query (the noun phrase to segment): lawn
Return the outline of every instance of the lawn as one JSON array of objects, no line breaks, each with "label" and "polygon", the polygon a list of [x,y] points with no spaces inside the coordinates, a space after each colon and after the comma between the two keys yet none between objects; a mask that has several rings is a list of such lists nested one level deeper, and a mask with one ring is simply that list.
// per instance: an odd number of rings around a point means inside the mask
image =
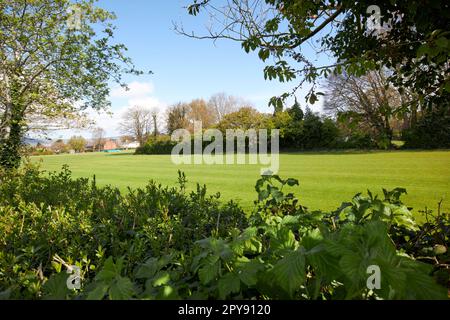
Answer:
[{"label": "lawn", "polygon": [[[439,201],[444,198],[443,206],[447,212],[450,207],[450,151],[416,152],[406,151],[396,152],[340,153],[315,153],[281,154],[280,159],[280,176],[296,178],[300,181],[300,187],[294,189],[302,204],[312,209],[324,209],[328,210],[337,208],[341,202],[349,200],[358,192],[364,192],[368,189],[375,193],[381,194],[383,188],[402,187],[408,189],[408,194],[404,199],[407,204],[414,207],[415,213],[426,207],[436,209]],[[102,185],[109,184],[117,186],[124,190],[128,186],[135,187],[144,186],[148,180],[152,179],[164,185],[175,185],[177,180],[177,170],[185,171],[191,189],[197,183],[206,184],[210,193],[220,192],[225,200],[234,199],[243,205],[246,209],[250,209],[256,196],[254,186],[260,171],[260,165],[185,165],[177,166],[172,163],[170,156],[138,156],[130,154],[111,154],[95,153],[93,154],[48,156],[42,157],[43,169],[51,171],[59,170],[64,164],[68,164],[75,177],[92,177],[95,173],[98,183]],[[40,161],[35,156],[32,161]]]}]

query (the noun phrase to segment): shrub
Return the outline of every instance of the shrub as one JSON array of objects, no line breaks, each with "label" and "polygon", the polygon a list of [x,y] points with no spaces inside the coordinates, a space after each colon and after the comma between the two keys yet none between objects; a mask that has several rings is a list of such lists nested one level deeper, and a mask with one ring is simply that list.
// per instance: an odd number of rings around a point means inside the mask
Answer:
[{"label": "shrub", "polygon": [[12,298],[28,298],[33,299],[41,297],[43,290],[42,286],[50,275],[56,271],[61,271],[61,265],[55,269],[56,257],[61,257],[66,265],[78,265],[82,268],[84,276],[88,278],[95,276],[95,270],[104,263],[106,256],[122,257],[126,256],[125,268],[131,273],[136,264],[150,256],[160,256],[176,251],[188,251],[197,240],[212,236],[225,236],[234,228],[242,229],[247,226],[245,214],[234,202],[223,204],[219,201],[220,194],[207,195],[205,186],[198,186],[194,192],[186,192],[186,178],[180,172],[178,188],[166,188],[151,181],[145,188],[130,189],[124,195],[117,189],[109,186],[100,188],[96,186],[95,180],[83,179],[72,179],[70,171],[66,167],[59,173],[52,173],[45,175],[34,166],[28,166],[20,171],[0,174],[0,280],[0,292],[8,289]]},{"label": "shrub", "polygon": [[144,146],[137,148],[135,152],[137,154],[146,154],[150,155],[154,154],[158,155],[165,154],[171,154],[172,150],[177,143],[176,142],[172,142],[170,137],[168,136],[159,136],[155,137],[151,137]]},{"label": "shrub", "polygon": [[422,117],[417,124],[412,128],[403,132],[403,139],[405,142],[404,148],[422,148],[426,149],[441,148],[450,148],[450,116],[448,112],[444,110],[439,112],[431,112]]},{"label": "shrub", "polygon": [[[357,195],[334,212],[308,211],[292,193],[283,193],[284,186],[298,186],[298,180],[269,176],[262,177],[255,186],[258,196],[254,210],[248,218],[235,202],[220,204],[219,195],[207,196],[206,187],[198,186],[194,192],[186,192],[186,177],[179,172],[179,187],[167,189],[151,181],[146,187],[122,193],[114,187],[97,187],[94,179],[73,179],[67,167],[61,173],[42,174],[37,167],[29,165],[16,172],[0,172],[0,298],[45,299],[265,299],[442,299],[447,298],[448,274],[449,219],[447,214],[438,212],[439,219],[420,226],[414,220],[410,210],[399,200],[405,189],[383,190],[384,197]],[[74,264],[81,269],[82,287],[78,290],[69,290],[66,283],[68,279],[66,268]],[[381,289],[367,289],[368,266],[378,265],[382,270]]]}]

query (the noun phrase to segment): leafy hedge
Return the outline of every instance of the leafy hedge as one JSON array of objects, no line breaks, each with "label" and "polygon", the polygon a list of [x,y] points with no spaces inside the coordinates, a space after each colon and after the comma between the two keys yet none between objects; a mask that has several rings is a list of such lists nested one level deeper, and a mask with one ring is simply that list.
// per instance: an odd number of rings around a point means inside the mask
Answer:
[{"label": "leafy hedge", "polygon": [[145,155],[144,154],[150,155],[154,155],[171,154],[172,150],[176,145],[177,143],[171,141],[170,137],[166,136],[160,136],[158,137],[153,137],[149,139],[145,145],[140,147],[136,149],[135,154]]},{"label": "leafy hedge", "polygon": [[[27,299],[278,299],[446,299],[449,276],[449,216],[440,212],[423,226],[416,225],[409,209],[399,201],[405,190],[384,191],[384,198],[359,195],[333,212],[310,211],[301,205],[295,195],[283,193],[283,186],[299,184],[295,179],[283,180],[277,176],[261,178],[256,185],[258,196],[254,210],[248,217],[233,201],[222,205],[218,195],[208,196],[205,187],[198,186],[196,191],[189,193],[185,190],[186,178],[180,172],[178,188],[166,188],[151,182],[144,188],[121,193],[117,188],[96,186],[95,180],[72,179],[69,169],[45,175],[36,168],[29,166],[14,174],[0,174],[0,297]],[[69,291],[66,284],[69,274],[65,271],[72,264],[81,268],[82,286],[80,290]],[[380,290],[369,290],[366,285],[369,265],[378,265],[382,273]]]},{"label": "leafy hedge", "polygon": [[427,149],[446,148],[450,148],[450,111],[444,109],[439,111],[435,111],[428,113],[419,120],[417,124],[410,129],[403,132],[403,138],[405,141],[405,148],[420,148]]}]

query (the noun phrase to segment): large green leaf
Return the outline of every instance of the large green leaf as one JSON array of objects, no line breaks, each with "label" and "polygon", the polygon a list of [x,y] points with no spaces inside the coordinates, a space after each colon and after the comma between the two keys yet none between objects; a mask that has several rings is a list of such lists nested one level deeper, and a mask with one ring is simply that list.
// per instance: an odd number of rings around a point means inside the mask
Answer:
[{"label": "large green leaf", "polygon": [[252,260],[244,257],[240,257],[236,263],[237,273],[240,279],[246,286],[251,287],[255,286],[257,283],[257,276],[258,272],[264,269],[264,263],[256,259]]},{"label": "large green leaf", "polygon": [[103,267],[101,271],[97,274],[96,279],[96,280],[100,281],[104,281],[108,282],[113,280],[116,276],[120,276],[123,264],[123,258],[121,258],[117,259],[115,264],[112,257],[109,257],[105,262]]},{"label": "large green leaf", "polygon": [[205,264],[200,268],[198,272],[199,278],[202,284],[205,285],[209,284],[210,282],[216,278],[219,272],[220,262],[218,257],[216,256],[211,256],[206,259],[206,260]]},{"label": "large green leaf", "polygon": [[300,250],[296,250],[286,256],[277,262],[274,267],[269,274],[273,277],[274,284],[282,289],[287,293],[289,297],[292,297],[296,290],[300,289],[300,286],[304,283],[306,279],[305,262],[305,258],[304,253]]},{"label": "large green leaf", "polygon": [[150,258],[144,264],[139,267],[137,273],[136,272],[136,277],[137,279],[150,278],[154,276],[159,269],[159,265],[158,260],[157,258]]},{"label": "large green leaf", "polygon": [[240,290],[240,280],[239,276],[233,273],[227,273],[225,276],[220,279],[218,283],[218,287],[219,295],[220,299],[225,299],[232,293],[238,293]]},{"label": "large green leaf", "polygon": [[112,300],[128,300],[133,297],[134,291],[133,284],[129,278],[119,276],[114,280],[109,289],[109,298]]},{"label": "large green leaf", "polygon": [[290,230],[286,228],[281,228],[283,229],[278,230],[276,236],[271,238],[270,245],[272,250],[295,250],[297,247],[297,241],[296,241],[294,233]]},{"label": "large green leaf", "polygon": [[62,273],[53,274],[49,279],[43,286],[44,294],[44,299],[49,300],[66,300],[70,292],[67,286],[67,282],[69,274],[61,272]]},{"label": "large green leaf", "polygon": [[87,296],[87,300],[102,300],[105,296],[108,291],[109,287],[109,285],[105,283],[101,282],[97,283],[96,282],[94,289],[89,292]]}]

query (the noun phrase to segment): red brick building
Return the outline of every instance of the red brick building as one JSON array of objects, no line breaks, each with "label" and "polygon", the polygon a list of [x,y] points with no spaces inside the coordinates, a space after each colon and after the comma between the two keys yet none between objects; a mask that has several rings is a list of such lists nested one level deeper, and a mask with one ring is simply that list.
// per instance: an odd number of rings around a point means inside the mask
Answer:
[{"label": "red brick building", "polygon": [[108,140],[106,141],[105,141],[103,149],[105,151],[109,151],[118,149],[118,146],[116,142],[112,140]]}]

